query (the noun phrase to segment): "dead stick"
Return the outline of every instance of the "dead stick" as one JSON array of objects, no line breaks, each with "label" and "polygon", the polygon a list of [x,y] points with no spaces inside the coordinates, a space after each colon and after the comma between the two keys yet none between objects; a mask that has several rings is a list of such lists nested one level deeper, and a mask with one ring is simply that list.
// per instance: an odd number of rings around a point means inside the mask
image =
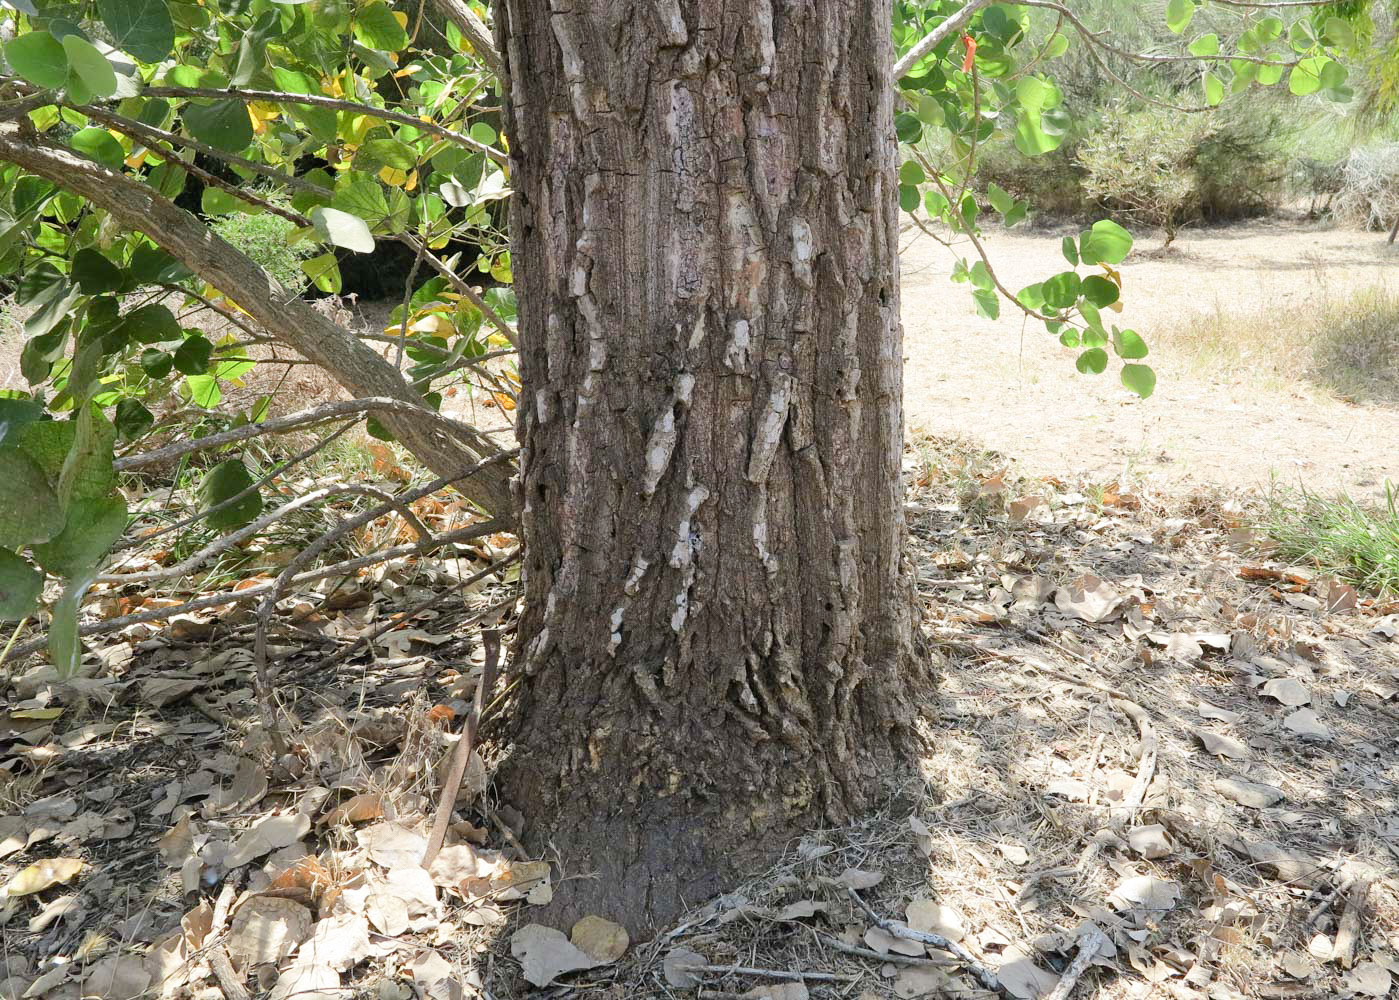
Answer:
[{"label": "dead stick", "polygon": [[1000,981],[996,974],[979,962],[961,945],[940,934],[919,931],[880,917],[853,889],[847,889],[848,894],[873,922],[882,929],[894,936],[927,944],[948,952],[960,959],[970,972],[986,989],[994,992],[1006,1000],[1015,1000],[1014,996]]},{"label": "dead stick", "polygon": [[1094,924],[1088,923],[1078,940],[1079,949],[1075,957],[1050,993],[1045,996],[1043,1000],[1066,1000],[1081,976],[1088,967],[1106,939],[1105,934]]},{"label": "dead stick", "polygon": [[482,633],[485,653],[483,671],[476,690],[472,708],[463,725],[462,731],[454,750],[448,775],[441,792],[436,816],[421,865],[425,869],[430,867],[442,848],[456,800],[467,767],[486,698],[494,683],[499,656],[499,630],[486,628]]},{"label": "dead stick", "polygon": [[677,966],[684,972],[763,977],[795,982],[808,981],[833,982],[858,982],[862,977],[858,975],[816,972],[799,972],[729,965],[694,964]]},{"label": "dead stick", "polygon": [[1342,969],[1350,969],[1353,962],[1356,938],[1359,933],[1366,900],[1371,888],[1372,882],[1369,878],[1357,878],[1346,897],[1346,905],[1339,922],[1330,961],[1337,963]]},{"label": "dead stick", "polygon": [[250,995],[233,968],[229,954],[221,944],[212,948],[208,954],[210,966],[226,1000],[251,1000]]}]

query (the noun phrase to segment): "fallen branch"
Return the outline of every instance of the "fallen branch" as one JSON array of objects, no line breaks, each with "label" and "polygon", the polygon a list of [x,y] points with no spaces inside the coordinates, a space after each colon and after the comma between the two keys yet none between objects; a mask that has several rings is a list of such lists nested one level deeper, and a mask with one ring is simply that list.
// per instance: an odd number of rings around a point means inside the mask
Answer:
[{"label": "fallen branch", "polygon": [[1077,953],[1069,966],[1060,977],[1059,982],[1042,1000],[1067,1000],[1078,980],[1090,965],[1103,944],[1108,940],[1105,934],[1095,924],[1088,922],[1079,937]]},{"label": "fallen branch", "polygon": [[483,629],[484,665],[474,696],[472,709],[464,720],[461,733],[453,750],[449,772],[441,790],[437,811],[421,864],[421,868],[428,869],[441,850],[470,757],[472,748],[484,709],[485,699],[494,686],[500,651],[499,630]]},{"label": "fallen branch", "polygon": [[1008,1000],[1017,1000],[993,971],[983,965],[961,945],[942,935],[930,932],[919,931],[881,917],[852,889],[847,889],[849,896],[877,926],[894,936],[932,946],[956,956],[966,967],[969,973],[985,988]]},{"label": "fallen branch", "polygon": [[794,982],[810,981],[815,982],[858,982],[862,977],[858,975],[816,972],[798,972],[731,965],[722,965],[696,964],[676,966],[683,971],[693,973],[750,976],[768,978]]},{"label": "fallen branch", "polygon": [[1369,878],[1356,878],[1346,897],[1346,904],[1340,920],[1334,942],[1330,960],[1344,969],[1350,969],[1353,965],[1355,942],[1360,930],[1365,904],[1373,883]]}]

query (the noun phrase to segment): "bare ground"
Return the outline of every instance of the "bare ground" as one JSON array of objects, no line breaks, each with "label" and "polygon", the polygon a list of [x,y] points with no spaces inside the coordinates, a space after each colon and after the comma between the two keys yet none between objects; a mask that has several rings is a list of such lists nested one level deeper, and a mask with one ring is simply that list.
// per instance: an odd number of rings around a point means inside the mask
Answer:
[{"label": "bare ground", "polygon": [[[1155,396],[1140,403],[1112,375],[1081,376],[1074,370],[1074,352],[1063,348],[1038,324],[1026,325],[1007,308],[996,322],[977,317],[967,289],[948,280],[952,256],[932,240],[912,231],[903,258],[902,309],[905,327],[905,397],[909,426],[934,433],[967,435],[1015,457],[1028,473],[1042,475],[1086,474],[1113,477],[1128,471],[1159,486],[1261,487],[1271,480],[1323,490],[1347,489],[1362,497],[1381,493],[1385,478],[1399,480],[1399,408],[1343,403],[1320,386],[1274,379],[1266,355],[1246,362],[1247,368],[1212,376],[1199,371],[1194,357],[1160,338],[1161,331],[1218,309],[1242,315],[1291,307],[1311,308],[1362,289],[1389,285],[1399,253],[1378,234],[1273,221],[1183,232],[1170,252],[1156,253],[1161,241],[1143,238],[1122,268],[1124,313],[1112,320],[1145,336],[1159,380]],[[1004,285],[1014,291],[1063,269],[1061,234],[989,232],[984,243]],[[1279,341],[1298,334],[1279,320]]]}]

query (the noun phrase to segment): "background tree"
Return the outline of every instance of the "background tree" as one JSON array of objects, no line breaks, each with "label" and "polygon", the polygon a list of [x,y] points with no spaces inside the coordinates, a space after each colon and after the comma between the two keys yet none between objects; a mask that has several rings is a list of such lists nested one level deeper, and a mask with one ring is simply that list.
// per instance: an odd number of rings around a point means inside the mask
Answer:
[{"label": "background tree", "polygon": [[[188,450],[223,448],[275,427],[264,404],[227,418],[214,413],[220,386],[256,363],[248,349],[275,340],[328,371],[357,399],[334,415],[373,413],[372,432],[394,436],[438,477],[427,489],[454,482],[501,526],[520,525],[527,552],[526,609],[517,646],[515,745],[501,784],[552,839],[569,874],[560,907],[608,912],[634,923],[663,919],[722,884],[723,875],[809,823],[839,821],[865,806],[912,737],[915,691],[926,669],[914,652],[909,581],[901,560],[901,346],[898,319],[898,211],[945,244],[983,314],[1018,308],[1075,351],[1080,372],[1103,373],[1117,356],[1122,384],[1145,397],[1155,384],[1141,336],[1112,324],[1131,235],[1108,219],[1062,241],[1068,268],[1016,292],[1001,284],[978,236],[985,215],[1015,225],[1031,207],[997,185],[975,186],[979,150],[998,133],[1028,157],[1055,151],[1073,117],[1047,67],[1076,45],[1115,80],[1114,60],[1168,66],[1195,94],[1139,95],[1185,112],[1209,110],[1231,93],[1284,82],[1295,96],[1347,96],[1346,70],[1329,53],[1365,42],[1367,4],[1220,3],[1231,29],[1193,34],[1197,3],[1172,0],[1164,12],[1184,51],[1133,53],[1053,0],[771,5],[722,12],[685,0],[643,8],[508,0],[496,9],[494,47],[469,3],[441,0],[442,24],[379,0],[211,3],[18,0],[10,5],[0,144],[5,213],[0,258],[28,315],[24,373],[33,390],[0,401],[0,462],[11,497],[0,525],[0,614],[18,619],[34,610],[44,571],[71,582],[53,611],[53,659],[66,670],[77,666],[80,602],[111,544],[131,526],[114,474],[145,462],[139,443],[192,415],[209,435]],[[210,231],[215,217],[272,212],[315,250],[300,266],[322,292],[340,289],[339,256],[398,242],[431,280],[407,289],[383,357]],[[489,362],[519,341],[520,490],[497,443],[434,410],[440,387],[469,371],[477,388],[514,407],[512,371]],[[206,493],[223,548],[259,527],[253,477],[222,462]],[[241,332],[215,342],[181,318],[193,307],[216,310]],[[511,196],[511,247],[497,234],[493,205]],[[198,216],[175,206],[198,182]]]}]

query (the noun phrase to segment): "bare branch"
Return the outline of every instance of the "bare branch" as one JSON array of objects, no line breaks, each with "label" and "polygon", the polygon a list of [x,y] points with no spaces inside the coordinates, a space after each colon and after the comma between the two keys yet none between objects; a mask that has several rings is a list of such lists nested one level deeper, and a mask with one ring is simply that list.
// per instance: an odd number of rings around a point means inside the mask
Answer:
[{"label": "bare branch", "polygon": [[[439,474],[461,468],[464,453],[473,457],[489,455],[498,450],[484,435],[472,430],[469,443],[443,432],[440,420],[397,370],[365,344],[268,277],[262,269],[194,218],[146,185],[43,140],[22,135],[17,124],[0,124],[0,158],[41,176],[105,209],[121,225],[144,233],[250,314],[257,322],[303,356],[320,365],[357,398],[395,398],[418,409],[386,415],[385,424],[414,455]],[[464,493],[488,511],[513,523],[515,516],[509,468],[499,468],[461,485]]]},{"label": "bare branch", "polygon": [[994,0],[969,0],[963,7],[940,24],[931,32],[911,48],[893,67],[893,78],[897,80],[905,75],[916,64],[943,41],[963,28],[977,12],[991,4]]},{"label": "bare branch", "polygon": [[147,88],[141,92],[146,96],[207,98],[219,100],[235,99],[250,103],[286,103],[320,107],[387,120],[406,125],[450,141],[487,156],[502,166],[508,165],[508,157],[503,152],[444,126],[407,114],[360,103],[319,95],[298,94],[289,92],[240,89],[193,88],[161,86]]},{"label": "bare branch", "polygon": [[504,69],[503,62],[499,53],[496,49],[487,28],[463,0],[433,0],[434,4],[442,14],[450,20],[470,43],[475,52],[496,76],[503,76]]},{"label": "bare branch", "polygon": [[[347,415],[372,411],[407,412],[417,414],[421,407],[396,399],[384,397],[372,397],[359,399],[334,401],[256,424],[249,424],[212,435],[177,443],[152,451],[115,459],[114,466],[118,472],[177,459],[187,454],[218,447],[255,437],[292,430],[327,422]],[[430,414],[449,432],[469,435],[476,432],[469,426],[430,410]]]}]

